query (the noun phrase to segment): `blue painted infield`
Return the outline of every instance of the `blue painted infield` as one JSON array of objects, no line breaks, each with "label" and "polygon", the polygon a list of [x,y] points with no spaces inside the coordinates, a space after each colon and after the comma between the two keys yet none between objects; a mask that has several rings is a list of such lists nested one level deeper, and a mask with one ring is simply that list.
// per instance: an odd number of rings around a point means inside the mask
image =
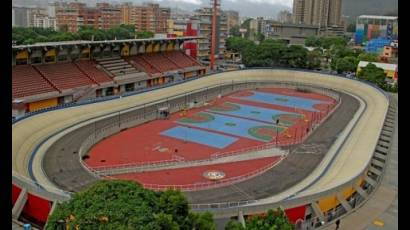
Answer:
[{"label": "blue painted infield", "polygon": [[236,138],[224,135],[214,133],[193,128],[178,126],[176,127],[172,128],[165,131],[161,132],[161,135],[171,137],[185,141],[188,141],[209,146],[221,149],[225,148],[238,140],[238,138]]},{"label": "blue painted infield", "polygon": [[267,140],[263,140],[255,137],[249,134],[248,130],[254,127],[261,126],[270,126],[274,127],[274,125],[267,125],[266,123],[245,119],[228,116],[216,114],[206,113],[204,114],[209,114],[215,118],[214,120],[208,122],[200,123],[185,123],[177,120],[178,123],[187,125],[216,131],[233,135],[239,136],[256,140],[261,141],[268,142]]},{"label": "blue painted infield", "polygon": [[252,119],[267,122],[272,123],[276,122],[273,119],[274,116],[287,114],[292,115],[300,115],[295,113],[290,113],[278,110],[272,109],[263,108],[259,107],[240,104],[234,103],[230,103],[241,107],[240,108],[239,110],[231,111],[218,111],[206,110],[213,113],[215,113],[213,112],[219,113],[241,117],[248,118]]},{"label": "blue painted infield", "polygon": [[278,105],[295,108],[300,108],[305,109],[311,111],[320,111],[313,108],[313,105],[318,104],[328,104],[329,102],[319,100],[309,99],[291,96],[283,95],[272,93],[271,93],[252,91],[254,94],[250,96],[238,97],[234,97],[240,99],[252,101],[265,103],[269,104]]}]

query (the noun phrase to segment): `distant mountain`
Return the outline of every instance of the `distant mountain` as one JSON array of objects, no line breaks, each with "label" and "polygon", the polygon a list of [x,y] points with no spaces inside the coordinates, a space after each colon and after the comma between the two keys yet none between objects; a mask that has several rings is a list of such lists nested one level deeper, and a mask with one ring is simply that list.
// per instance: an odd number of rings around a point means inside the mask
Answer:
[{"label": "distant mountain", "polygon": [[398,9],[398,0],[342,0],[342,11],[343,15],[349,16],[353,19],[361,15],[384,15],[390,13],[397,13]]}]

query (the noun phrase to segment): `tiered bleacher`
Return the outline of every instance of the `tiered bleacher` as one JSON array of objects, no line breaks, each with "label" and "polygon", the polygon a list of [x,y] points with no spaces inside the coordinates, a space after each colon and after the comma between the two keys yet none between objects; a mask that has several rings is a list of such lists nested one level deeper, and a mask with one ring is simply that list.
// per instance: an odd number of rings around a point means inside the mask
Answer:
[{"label": "tiered bleacher", "polygon": [[83,73],[72,63],[55,63],[57,64],[52,64],[33,66],[40,71],[40,73],[56,86],[58,89],[62,90],[71,89],[84,86],[95,84],[90,78]]},{"label": "tiered bleacher", "polygon": [[78,68],[86,74],[97,83],[100,84],[111,82],[112,82],[112,80],[103,70],[99,69],[95,66],[98,64],[94,61],[84,60],[76,62],[75,63]]},{"label": "tiered bleacher", "polygon": [[[163,77],[163,73],[179,70],[185,73],[196,68],[205,68],[193,58],[180,51],[171,51],[169,52],[161,52],[125,57],[115,57],[93,60],[81,60],[73,62],[35,65],[23,65],[13,66],[12,74],[13,84],[13,98],[19,98],[53,92],[60,93],[65,90],[88,86],[98,86],[110,84],[126,84],[145,80],[150,81],[150,77],[154,78]],[[166,81],[163,80],[156,82],[160,84]],[[146,83],[150,86],[155,83]],[[148,75],[143,76],[146,72]]]},{"label": "tiered bleacher", "polygon": [[151,74],[162,73],[170,71],[192,67],[202,67],[196,60],[180,51],[172,51],[170,52],[161,52],[141,55],[128,57],[127,59],[134,67]]},{"label": "tiered bleacher", "polygon": [[149,63],[153,65],[161,72],[174,71],[172,70],[180,69],[180,67],[179,67],[166,57],[161,54],[163,53],[156,53],[154,54],[149,54],[144,56],[143,58]]},{"label": "tiered bleacher", "polygon": [[164,55],[165,56],[169,59],[174,61],[177,65],[183,68],[191,67],[196,66],[201,66],[196,60],[189,56],[181,52],[177,51],[173,51],[171,52],[165,52]]},{"label": "tiered bleacher", "polygon": [[19,98],[47,93],[54,92],[58,93],[58,91],[43,78],[31,65],[23,65],[19,66],[13,66],[12,71],[12,98]]},{"label": "tiered bleacher", "polygon": [[136,68],[147,73],[152,74],[160,73],[160,70],[151,64],[141,55],[137,56],[132,56],[128,57],[128,61]]}]

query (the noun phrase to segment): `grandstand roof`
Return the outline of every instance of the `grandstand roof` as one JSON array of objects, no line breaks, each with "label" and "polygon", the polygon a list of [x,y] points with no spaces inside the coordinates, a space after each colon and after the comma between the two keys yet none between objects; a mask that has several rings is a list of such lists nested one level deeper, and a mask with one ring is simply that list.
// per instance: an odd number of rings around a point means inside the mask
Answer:
[{"label": "grandstand roof", "polygon": [[160,41],[186,40],[200,39],[204,37],[196,36],[185,36],[185,37],[163,38],[156,38],[138,39],[134,39],[112,40],[97,41],[83,40],[69,41],[53,42],[49,42],[39,43],[28,45],[13,45],[12,48],[15,49],[23,49],[32,48],[47,47],[68,46],[81,45],[102,44],[123,43],[143,42]]},{"label": "grandstand roof", "polygon": [[360,67],[364,67],[368,65],[370,63],[371,63],[375,65],[376,65],[376,67],[382,68],[384,70],[396,71],[397,69],[397,64],[390,64],[386,63],[372,62],[360,61],[358,65]]}]

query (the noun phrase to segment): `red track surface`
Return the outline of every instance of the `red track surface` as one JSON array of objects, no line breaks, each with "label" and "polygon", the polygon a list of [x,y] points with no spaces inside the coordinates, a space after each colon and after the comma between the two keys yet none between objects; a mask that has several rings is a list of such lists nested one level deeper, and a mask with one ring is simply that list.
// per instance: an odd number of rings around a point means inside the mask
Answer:
[{"label": "red track surface", "polygon": [[[239,140],[224,149],[213,148],[208,146],[180,140],[160,135],[160,133],[170,128],[177,126],[175,121],[181,118],[179,112],[171,115],[170,120],[156,120],[127,130],[106,139],[102,141],[92,148],[89,154],[90,158],[85,161],[88,166],[92,168],[105,167],[113,167],[125,164],[143,164],[167,160],[175,160],[172,155],[175,155],[186,160],[192,160],[209,159],[211,155],[217,153],[221,154],[229,152],[242,150],[251,147],[258,147],[267,143],[237,136]],[[296,112],[305,115],[305,119],[300,119],[291,127],[286,131],[279,134],[278,141],[279,144],[289,144],[302,139],[305,135],[308,127],[312,124],[312,120],[318,121],[323,117],[328,108],[327,104],[320,104],[314,106],[323,112],[322,114],[310,112],[310,111],[299,109]],[[295,109],[287,107],[243,100],[227,96],[215,101],[211,101],[211,106],[222,104],[228,101],[242,104],[274,109],[290,112],[295,112]],[[329,97],[312,93],[304,93],[286,89],[276,89],[260,89],[260,91],[269,92],[286,95],[295,96],[333,102],[331,106],[335,106],[335,101]],[[208,109],[210,105],[202,108],[189,110],[187,114],[188,117],[198,112]],[[276,141],[271,142],[275,145]],[[177,153],[174,152],[177,148]]]},{"label": "red track surface", "polygon": [[259,169],[267,168],[280,160],[280,157],[270,157],[267,158],[229,163],[201,166],[186,168],[173,169],[149,172],[124,174],[115,176],[113,178],[137,181],[147,187],[155,187],[155,185],[163,186],[190,187],[194,187],[195,185],[207,183],[212,184],[213,182],[202,175],[207,171],[214,170],[225,172],[225,177],[222,179],[228,183],[235,183],[242,176],[246,176],[255,172]]}]

